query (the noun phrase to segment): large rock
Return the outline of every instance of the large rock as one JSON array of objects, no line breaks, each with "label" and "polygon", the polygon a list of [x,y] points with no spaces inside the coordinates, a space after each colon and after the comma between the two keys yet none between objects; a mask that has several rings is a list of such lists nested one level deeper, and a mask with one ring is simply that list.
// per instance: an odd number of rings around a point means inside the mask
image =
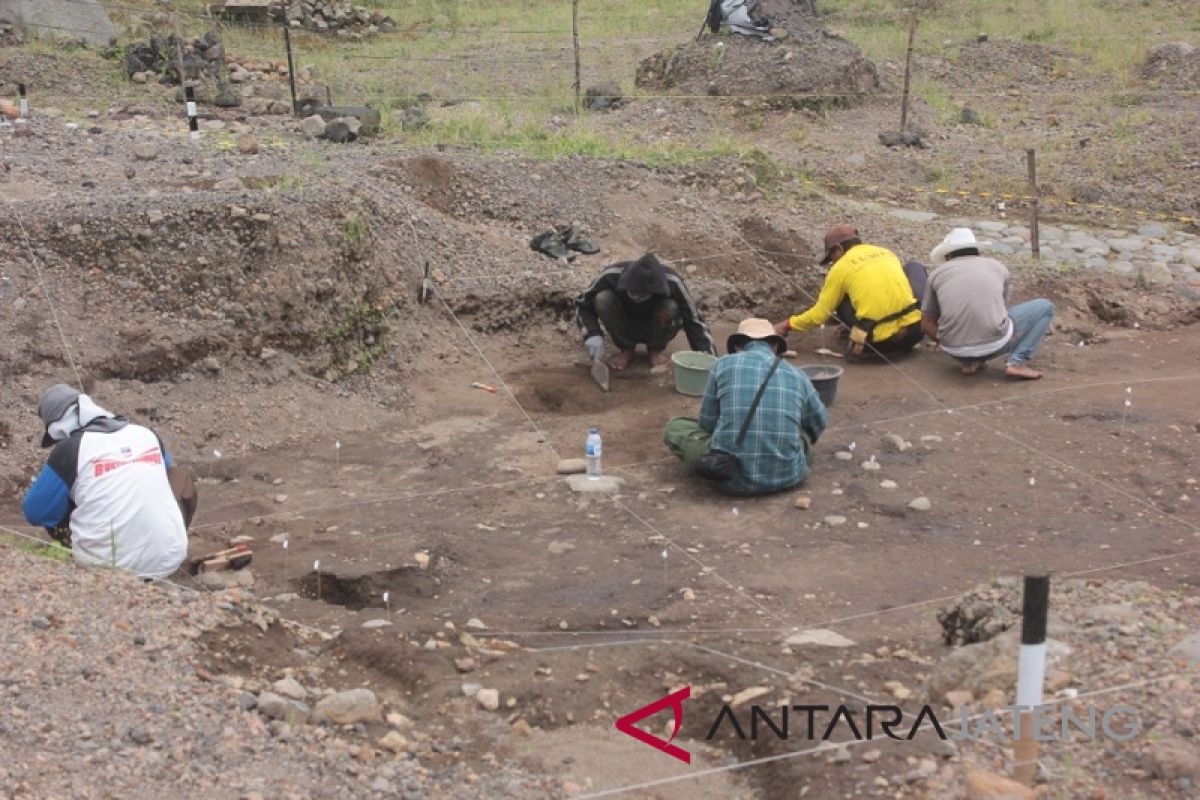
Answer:
[{"label": "large rock", "polygon": [[257,698],[256,707],[259,713],[269,718],[284,721],[290,724],[302,724],[308,719],[308,708],[302,703],[292,701],[273,692],[264,691]]},{"label": "large rock", "polygon": [[834,631],[826,629],[807,629],[792,634],[785,640],[785,644],[791,646],[817,646],[839,648],[855,646],[855,642]]},{"label": "large rock", "polygon": [[325,128],[324,134],[324,138],[334,143],[343,144],[356,140],[357,138],[356,134],[352,131],[345,118],[339,118],[328,123]]},{"label": "large rock", "polygon": [[1200,631],[1199,631],[1182,640],[1174,645],[1169,652],[1170,656],[1190,662],[1194,666],[1200,667]]},{"label": "large rock", "polygon": [[201,573],[197,578],[198,582],[207,589],[218,591],[235,588],[243,588],[248,589],[254,587],[254,576],[250,567],[239,570],[221,570]]},{"label": "large rock", "polygon": [[603,83],[598,85],[589,87],[585,90],[584,104],[587,109],[595,111],[602,111],[621,106],[623,100],[620,88],[616,83]]},{"label": "large rock", "polygon": [[0,20],[13,23],[19,27],[29,27],[33,36],[77,40],[81,39],[91,45],[106,46],[118,36],[118,30],[109,19],[106,9],[96,0],[0,0]]},{"label": "large rock", "polygon": [[325,697],[317,703],[314,709],[314,719],[319,722],[329,722],[335,724],[353,724],[359,722],[378,722],[380,717],[380,708],[376,697],[370,689],[358,688],[352,690],[340,692]]},{"label": "large rock", "polygon": [[978,770],[968,770],[965,777],[965,797],[969,800],[1034,800],[1036,795],[1033,789],[999,775]]},{"label": "large rock", "polygon": [[[1019,630],[1011,629],[988,641],[958,648],[945,657],[933,670],[928,680],[929,698],[935,703],[945,699],[948,692],[962,690],[970,692],[976,697],[983,697],[993,690],[1010,692],[1015,688],[1019,647]],[[1047,639],[1047,664],[1056,667],[1071,651],[1067,645],[1055,639]]]},{"label": "large rock", "polygon": [[300,125],[302,132],[311,137],[319,137],[324,134],[326,127],[326,122],[319,114],[314,114],[301,120]]},{"label": "large rock", "polygon": [[989,640],[1011,628],[1019,621],[1021,604],[1021,587],[1017,580],[1010,578],[1001,578],[993,583],[978,586],[957,598],[950,606],[939,611],[937,617],[943,631],[944,642],[949,645],[970,644]]},{"label": "large rock", "polygon": [[379,111],[370,107],[350,106],[322,106],[316,111],[327,123],[345,117],[353,117],[360,121],[361,127],[358,133],[363,136],[370,136],[378,134],[381,128],[381,116]]},{"label": "large rock", "polygon": [[1154,777],[1162,779],[1188,779],[1195,781],[1200,778],[1200,746],[1183,740],[1171,738],[1158,741],[1152,744],[1146,758],[1148,769]]},{"label": "large rock", "polygon": [[1168,265],[1162,261],[1153,261],[1141,266],[1139,270],[1139,278],[1142,283],[1147,286],[1168,286],[1174,282],[1174,277]]}]

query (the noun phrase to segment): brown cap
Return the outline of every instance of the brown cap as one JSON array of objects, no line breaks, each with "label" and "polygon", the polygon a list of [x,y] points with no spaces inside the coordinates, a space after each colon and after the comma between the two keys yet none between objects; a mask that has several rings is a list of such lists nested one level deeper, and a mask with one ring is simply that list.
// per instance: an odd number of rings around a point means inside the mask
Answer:
[{"label": "brown cap", "polygon": [[848,224],[840,224],[833,227],[825,234],[824,241],[825,252],[820,264],[825,265],[829,263],[832,259],[832,253],[833,249],[851,239],[857,239],[859,234],[856,228]]}]

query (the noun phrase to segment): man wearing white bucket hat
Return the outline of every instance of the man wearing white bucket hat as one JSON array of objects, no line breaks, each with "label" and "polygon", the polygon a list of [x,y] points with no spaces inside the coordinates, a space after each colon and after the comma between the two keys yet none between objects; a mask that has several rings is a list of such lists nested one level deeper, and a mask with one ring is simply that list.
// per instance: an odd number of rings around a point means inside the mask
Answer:
[{"label": "man wearing white bucket hat", "polygon": [[981,244],[969,228],[955,228],[931,252],[930,259],[934,268],[929,278],[922,304],[922,328],[929,338],[940,345],[940,349],[959,361],[964,374],[975,374],[992,358],[1007,356],[1006,376],[1029,380],[1040,378],[1043,374],[1028,365],[1045,337],[1053,318],[1054,306],[1048,299],[1035,299],[1007,308],[1009,293],[1009,272],[999,261],[980,255]]},{"label": "man wearing white bucket hat", "polygon": [[727,341],[727,355],[718,359],[711,369],[698,417],[678,417],[669,421],[664,432],[664,443],[685,464],[726,491],[742,495],[762,494],[795,486],[809,475],[808,455],[827,424],[827,412],[808,375],[780,359],[787,345],[768,320],[751,318],[742,321],[737,330]]}]

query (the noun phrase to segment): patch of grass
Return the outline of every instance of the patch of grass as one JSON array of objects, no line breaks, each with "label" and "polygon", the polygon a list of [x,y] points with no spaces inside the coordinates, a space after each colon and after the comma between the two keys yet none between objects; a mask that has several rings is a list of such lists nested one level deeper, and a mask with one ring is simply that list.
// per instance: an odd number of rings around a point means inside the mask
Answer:
[{"label": "patch of grass", "polygon": [[753,149],[748,143],[720,133],[710,134],[702,141],[689,143],[678,141],[641,141],[637,136],[607,129],[595,124],[587,117],[572,118],[567,125],[552,126],[531,120],[523,120],[515,111],[502,109],[498,113],[480,107],[435,120],[426,129],[404,135],[407,142],[427,146],[437,145],[474,148],[487,152],[510,152],[538,159],[549,159],[572,156],[636,161],[652,165],[685,164],[719,157],[748,155]]},{"label": "patch of grass", "polygon": [[941,187],[947,185],[950,178],[949,171],[941,166],[934,166],[927,170],[924,176],[924,182]]},{"label": "patch of grass", "polygon": [[[1108,0],[956,0],[918,11],[916,50],[922,53],[941,53],[978,33],[1041,44],[1060,46],[1088,59],[1095,70],[1123,79],[1142,59],[1147,49],[1161,41],[1163,30],[1180,31],[1182,5],[1174,3],[1114,3]],[[874,60],[903,60],[906,41],[905,3],[895,0],[825,0],[820,4],[831,26],[840,28]],[[1200,16],[1191,14],[1189,31],[1200,31]]]},{"label": "patch of grass", "polygon": [[353,247],[367,240],[371,235],[370,223],[366,216],[360,211],[355,210],[346,214],[343,220],[341,231],[344,242]]},{"label": "patch of grass", "polygon": [[6,535],[0,535],[0,543],[13,547],[18,550],[35,556],[63,563],[73,563],[72,551],[57,542],[38,542]]},{"label": "patch of grass", "polygon": [[755,178],[758,188],[765,191],[777,184],[783,173],[779,166],[772,161],[768,154],[757,148],[753,148],[743,157]]},{"label": "patch of grass", "polygon": [[918,76],[913,79],[911,89],[913,95],[922,99],[939,118],[948,119],[957,117],[959,110],[954,104],[950,91],[945,87],[931,80]]}]

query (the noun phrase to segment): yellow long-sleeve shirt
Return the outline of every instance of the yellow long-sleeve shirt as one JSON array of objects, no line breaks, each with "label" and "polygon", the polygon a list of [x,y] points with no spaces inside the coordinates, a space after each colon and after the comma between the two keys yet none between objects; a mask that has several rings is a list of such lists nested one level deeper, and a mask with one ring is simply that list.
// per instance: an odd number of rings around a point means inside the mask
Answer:
[{"label": "yellow long-sleeve shirt", "polygon": [[[895,254],[884,248],[866,244],[854,246],[832,265],[815,304],[806,311],[789,319],[790,329],[798,331],[806,331],[825,323],[832,315],[845,297],[849,297],[859,319],[880,320],[917,302],[899,259]],[[873,332],[873,341],[882,341],[889,338],[901,328],[919,322],[921,315],[919,309],[915,309],[898,319],[878,325]]]}]

